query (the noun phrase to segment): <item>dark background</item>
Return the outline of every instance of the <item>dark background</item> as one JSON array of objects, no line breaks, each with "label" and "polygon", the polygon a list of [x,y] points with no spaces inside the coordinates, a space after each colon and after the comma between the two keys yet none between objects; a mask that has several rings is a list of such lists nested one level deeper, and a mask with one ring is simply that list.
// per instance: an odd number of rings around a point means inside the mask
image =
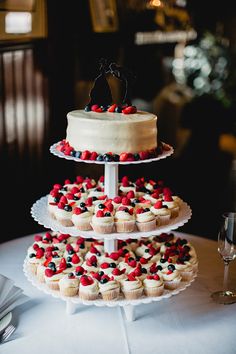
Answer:
[{"label": "dark background", "polygon": [[[63,183],[65,178],[74,178],[76,174],[89,175],[97,178],[104,172],[101,166],[92,167],[86,164],[75,163],[57,158],[49,153],[49,146],[65,137],[66,123],[66,114],[71,110],[83,107],[87,97],[85,93],[97,73],[97,63],[101,57],[123,64],[135,72],[137,79],[133,93],[134,97],[150,102],[169,82],[170,76],[163,66],[163,58],[173,56],[175,44],[157,44],[139,47],[134,44],[134,32],[141,30],[155,30],[156,26],[153,21],[153,13],[138,12],[126,8],[124,1],[118,1],[119,31],[115,33],[94,33],[92,28],[88,2],[72,0],[66,5],[60,1],[50,0],[47,4],[47,13],[48,35],[46,39],[18,43],[0,42],[0,75],[1,173],[1,211],[2,229],[0,242],[45,230],[31,218],[30,209],[35,201],[48,193],[53,183]],[[229,115],[225,110],[208,100],[195,103],[183,111],[183,123],[191,115],[191,123],[187,122],[187,128],[192,129],[197,119],[199,129],[195,130],[195,137],[182,155],[155,163],[120,168],[120,175],[128,174],[132,177],[148,176],[165,180],[181,196],[190,204],[193,210],[193,217],[189,223],[180,229],[189,232],[211,238],[216,238],[219,216],[225,210],[233,209],[234,205],[232,175],[232,154],[218,150],[219,130],[217,121]],[[200,36],[206,29],[215,33],[220,24],[224,24],[224,31],[234,46],[236,17],[231,2],[215,3],[210,12],[206,10],[204,1],[190,0],[187,7],[192,16],[194,26]],[[7,122],[17,117],[17,104],[19,95],[24,108],[24,124],[25,138],[18,141],[17,138],[9,139],[7,133]],[[41,119],[41,130],[37,134],[37,104],[39,100],[43,108]],[[13,113],[6,113],[6,107],[10,99],[13,104]],[[23,55],[20,64],[21,71],[16,65],[18,51]],[[233,126],[227,123],[223,126],[226,132],[232,132]],[[234,107],[229,114],[234,116]],[[21,74],[21,85],[17,79]],[[31,111],[27,113],[27,107],[31,107]],[[161,129],[158,136],[162,138]]]}]

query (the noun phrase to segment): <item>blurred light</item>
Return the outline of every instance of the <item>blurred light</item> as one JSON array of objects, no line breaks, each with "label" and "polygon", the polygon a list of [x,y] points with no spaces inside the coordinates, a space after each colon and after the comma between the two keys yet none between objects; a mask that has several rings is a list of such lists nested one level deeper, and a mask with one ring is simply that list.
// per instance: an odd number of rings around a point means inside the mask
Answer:
[{"label": "blurred light", "polygon": [[181,7],[185,7],[187,5],[187,1],[185,0],[176,0],[176,5]]},{"label": "blurred light", "polygon": [[184,65],[184,63],[182,59],[174,59],[173,62],[173,67],[176,69],[183,69]]},{"label": "blurred light", "polygon": [[32,17],[31,13],[27,12],[10,12],[6,14],[5,19],[5,32],[11,34],[19,34],[30,33],[32,30]]},{"label": "blurred light", "polygon": [[160,0],[151,0],[149,4],[149,6],[154,7],[158,7],[162,6],[162,4]]},{"label": "blurred light", "polygon": [[205,84],[205,80],[201,77],[196,77],[198,78],[194,79],[193,84],[196,89],[201,89],[203,88]]},{"label": "blurred light", "polygon": [[197,55],[197,49],[192,46],[188,46],[186,47],[185,47],[184,51],[184,55],[188,57],[192,57]]}]

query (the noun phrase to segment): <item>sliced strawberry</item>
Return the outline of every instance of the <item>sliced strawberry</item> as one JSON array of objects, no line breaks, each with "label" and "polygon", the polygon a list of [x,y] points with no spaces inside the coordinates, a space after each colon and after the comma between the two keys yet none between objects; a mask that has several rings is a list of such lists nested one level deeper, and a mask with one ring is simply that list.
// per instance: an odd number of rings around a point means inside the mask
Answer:
[{"label": "sliced strawberry", "polygon": [[115,108],[117,107],[117,104],[114,104],[110,106],[107,111],[110,112],[115,112]]},{"label": "sliced strawberry", "polygon": [[120,154],[120,161],[122,162],[123,161],[127,161],[128,157],[128,153],[124,152]]},{"label": "sliced strawberry", "polygon": [[49,268],[45,269],[45,274],[47,277],[51,277],[55,274],[53,270]]},{"label": "sliced strawberry", "polygon": [[59,269],[61,269],[65,270],[67,267],[65,258],[62,258],[59,265]]},{"label": "sliced strawberry", "polygon": [[105,262],[103,262],[100,267],[103,269],[105,269],[109,268],[109,263]]}]

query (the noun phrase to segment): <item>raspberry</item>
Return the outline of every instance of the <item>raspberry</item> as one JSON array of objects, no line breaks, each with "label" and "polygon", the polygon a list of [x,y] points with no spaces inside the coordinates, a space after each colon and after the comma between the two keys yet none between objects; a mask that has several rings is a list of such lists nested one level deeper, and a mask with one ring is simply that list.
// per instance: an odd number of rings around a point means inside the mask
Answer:
[{"label": "raspberry", "polygon": [[173,201],[173,197],[172,199],[171,195],[167,195],[169,194],[165,195],[164,196],[164,201],[170,202]]},{"label": "raspberry", "polygon": [[159,279],[160,281],[160,278],[158,274],[155,274],[153,277],[153,279],[158,281]]},{"label": "raspberry", "polygon": [[137,262],[134,260],[130,260],[132,261],[128,261],[128,265],[134,268],[135,266],[136,268]]},{"label": "raspberry", "polygon": [[82,212],[81,208],[77,207],[75,207],[73,211],[73,214],[78,215],[80,215]]},{"label": "raspberry", "polygon": [[103,263],[102,263],[100,267],[103,269],[105,269],[109,268],[109,263],[105,262]]},{"label": "raspberry", "polygon": [[44,255],[44,250],[42,248],[38,248],[36,252],[36,258],[39,259],[43,257]]},{"label": "raspberry", "polygon": [[38,235],[35,235],[34,238],[35,241],[38,242],[42,241],[42,236]]},{"label": "raspberry", "polygon": [[129,206],[131,204],[131,200],[129,198],[125,197],[123,198],[122,199],[122,204],[125,205]]},{"label": "raspberry", "polygon": [[149,153],[146,151],[143,151],[139,152],[140,159],[143,160],[150,158],[149,157]]},{"label": "raspberry", "polygon": [[91,110],[95,112],[99,107],[99,105],[95,104],[91,106]]},{"label": "raspberry", "polygon": [[161,209],[163,206],[162,201],[158,201],[154,204],[154,208],[157,209]]},{"label": "raspberry", "polygon": [[129,191],[126,196],[126,197],[130,199],[135,198],[135,196],[134,191]]},{"label": "raspberry", "polygon": [[91,153],[87,150],[83,151],[80,158],[83,160],[89,160],[90,156]]},{"label": "raspberry", "polygon": [[141,257],[140,260],[139,260],[141,264],[147,264],[148,262],[148,260],[143,257]]},{"label": "raspberry", "polygon": [[68,203],[68,201],[66,197],[64,196],[61,197],[59,202],[66,204]]},{"label": "raspberry", "polygon": [[118,268],[114,268],[112,272],[113,275],[118,275],[118,276],[122,274],[122,273]]},{"label": "raspberry", "polygon": [[68,199],[71,200],[73,200],[74,196],[72,193],[68,193],[64,196]]},{"label": "raspberry", "polygon": [[82,275],[80,279],[80,283],[84,286],[87,286],[93,284],[93,280],[90,276]]},{"label": "raspberry", "polygon": [[91,160],[95,161],[98,155],[97,152],[92,152],[90,157],[90,161]]},{"label": "raspberry", "polygon": [[136,214],[140,214],[145,212],[144,211],[143,208],[137,208],[136,213]]},{"label": "raspberry", "polygon": [[71,244],[67,244],[66,246],[66,250],[67,252],[71,250],[73,250],[73,248]]},{"label": "raspberry", "polygon": [[85,202],[86,206],[92,206],[93,201],[92,197],[89,197]]},{"label": "raspberry", "polygon": [[122,200],[123,199],[119,196],[115,197],[113,200],[116,204],[120,204]]}]

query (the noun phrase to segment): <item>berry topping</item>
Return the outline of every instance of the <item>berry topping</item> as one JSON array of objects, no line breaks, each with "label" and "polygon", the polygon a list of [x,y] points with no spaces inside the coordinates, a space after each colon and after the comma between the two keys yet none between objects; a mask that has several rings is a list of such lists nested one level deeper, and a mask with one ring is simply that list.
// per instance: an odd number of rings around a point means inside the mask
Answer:
[{"label": "berry topping", "polygon": [[110,106],[107,111],[110,112],[115,112],[115,110],[117,106],[117,104],[114,104]]},{"label": "berry topping", "polygon": [[75,274],[78,276],[82,275],[85,271],[83,267],[79,266],[78,265],[75,269]]},{"label": "berry topping", "polygon": [[132,190],[128,192],[126,196],[127,198],[131,199],[135,197],[134,190],[133,192]]},{"label": "berry topping", "polygon": [[154,204],[154,208],[156,209],[160,209],[164,207],[163,206],[162,201],[158,201]]},{"label": "berry topping", "polygon": [[169,202],[173,201],[173,199],[171,195],[166,194],[165,196],[164,194],[164,201]]},{"label": "berry topping", "polygon": [[80,259],[78,255],[77,254],[73,254],[72,259],[72,263],[74,264],[78,264],[80,261]]},{"label": "berry topping", "polygon": [[104,212],[102,210],[98,210],[96,214],[96,217],[104,217]]},{"label": "berry topping", "polygon": [[83,151],[80,158],[83,160],[87,160],[91,158],[90,157],[91,153],[87,150],[86,150],[84,151]]},{"label": "berry topping", "polygon": [[128,153],[124,152],[123,151],[120,155],[120,161],[122,162],[123,161],[127,161],[128,157]]},{"label": "berry topping", "polygon": [[38,242],[42,241],[42,236],[38,235],[35,235],[34,237],[34,241]]},{"label": "berry topping", "polygon": [[38,248],[36,252],[36,258],[40,259],[41,258],[44,256],[44,249],[42,248]]},{"label": "berry topping", "polygon": [[133,273],[133,272],[127,275],[129,281],[136,281],[135,275]]},{"label": "berry topping", "polygon": [[49,268],[45,270],[45,275],[48,277],[52,277],[55,273],[52,269]]},{"label": "berry topping", "polygon": [[93,284],[94,281],[93,281],[92,277],[86,275],[82,275],[80,279],[80,283],[84,286],[87,286]]}]

